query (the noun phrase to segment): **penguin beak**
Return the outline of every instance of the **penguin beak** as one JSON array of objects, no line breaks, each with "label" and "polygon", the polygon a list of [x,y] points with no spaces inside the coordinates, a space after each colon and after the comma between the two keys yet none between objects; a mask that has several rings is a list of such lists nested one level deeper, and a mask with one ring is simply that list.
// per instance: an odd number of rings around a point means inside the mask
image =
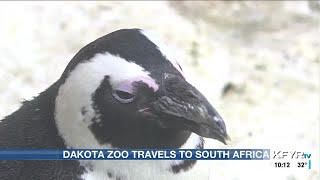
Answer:
[{"label": "penguin beak", "polygon": [[215,139],[227,145],[226,141],[230,139],[227,133],[225,124],[223,120],[216,110],[212,106],[204,96],[194,87],[182,78],[176,75],[169,74],[165,74],[163,78],[161,94],[159,99],[152,103],[151,107],[153,114],[157,116],[160,122],[158,123],[164,128],[173,128],[190,131],[204,137],[209,138]]}]

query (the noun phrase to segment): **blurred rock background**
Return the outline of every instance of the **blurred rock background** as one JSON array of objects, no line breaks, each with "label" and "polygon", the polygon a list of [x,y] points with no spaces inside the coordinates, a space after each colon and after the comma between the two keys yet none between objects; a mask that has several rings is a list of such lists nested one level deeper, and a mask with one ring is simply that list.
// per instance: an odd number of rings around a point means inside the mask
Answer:
[{"label": "blurred rock background", "polygon": [[228,147],[207,139],[210,148],[267,148],[279,150],[300,150],[313,153],[313,170],[277,169],[265,162],[231,161],[211,161],[212,179],[285,179],[289,180],[304,179],[319,179],[319,162],[320,78],[320,1],[276,1],[272,2],[236,1],[228,2],[214,1],[132,2],[101,2],[0,2],[0,117],[10,114],[19,107],[22,100],[32,98],[58,79],[69,61],[81,47],[101,36],[121,28],[141,28],[153,31],[165,40],[167,44],[175,48],[187,78],[207,96],[225,120],[232,140]]}]

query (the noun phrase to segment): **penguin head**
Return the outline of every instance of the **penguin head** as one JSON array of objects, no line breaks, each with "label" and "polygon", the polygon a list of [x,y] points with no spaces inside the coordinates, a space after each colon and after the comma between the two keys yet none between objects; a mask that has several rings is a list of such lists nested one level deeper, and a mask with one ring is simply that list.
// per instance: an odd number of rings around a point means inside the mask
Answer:
[{"label": "penguin head", "polygon": [[55,117],[59,132],[65,141],[67,146],[75,148],[99,148],[103,147],[130,148],[179,148],[185,143],[191,133],[195,133],[203,137],[212,138],[225,143],[228,138],[225,123],[218,113],[201,93],[184,78],[182,69],[168,47],[162,42],[149,32],[138,29],[122,29],[106,35],[92,42],[81,49],[70,62],[59,80],[60,85],[55,103]]}]

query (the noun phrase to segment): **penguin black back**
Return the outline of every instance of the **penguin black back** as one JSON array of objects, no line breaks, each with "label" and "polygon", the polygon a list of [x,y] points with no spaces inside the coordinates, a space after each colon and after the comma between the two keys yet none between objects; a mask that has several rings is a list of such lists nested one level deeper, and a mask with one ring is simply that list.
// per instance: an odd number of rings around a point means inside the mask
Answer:
[{"label": "penguin black back", "polygon": [[[31,101],[24,101],[21,107],[16,111],[4,119],[0,121],[0,149],[62,149],[66,148],[63,139],[58,134],[54,119],[54,99],[57,92],[57,87],[55,83],[49,88]],[[26,161],[12,160],[0,160],[0,180],[22,180],[45,179],[80,179],[80,175],[84,172],[84,168],[79,165],[79,162],[75,161],[40,161],[30,160]]]}]

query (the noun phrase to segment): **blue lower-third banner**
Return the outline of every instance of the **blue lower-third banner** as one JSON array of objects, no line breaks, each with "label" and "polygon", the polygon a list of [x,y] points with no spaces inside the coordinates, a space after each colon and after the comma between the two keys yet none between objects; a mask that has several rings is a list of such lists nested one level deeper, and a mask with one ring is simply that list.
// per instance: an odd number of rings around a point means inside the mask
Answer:
[{"label": "blue lower-third banner", "polygon": [[0,149],[0,160],[270,160],[270,149],[175,149],[171,150],[165,149],[162,150],[148,149],[78,149],[33,149]]}]

